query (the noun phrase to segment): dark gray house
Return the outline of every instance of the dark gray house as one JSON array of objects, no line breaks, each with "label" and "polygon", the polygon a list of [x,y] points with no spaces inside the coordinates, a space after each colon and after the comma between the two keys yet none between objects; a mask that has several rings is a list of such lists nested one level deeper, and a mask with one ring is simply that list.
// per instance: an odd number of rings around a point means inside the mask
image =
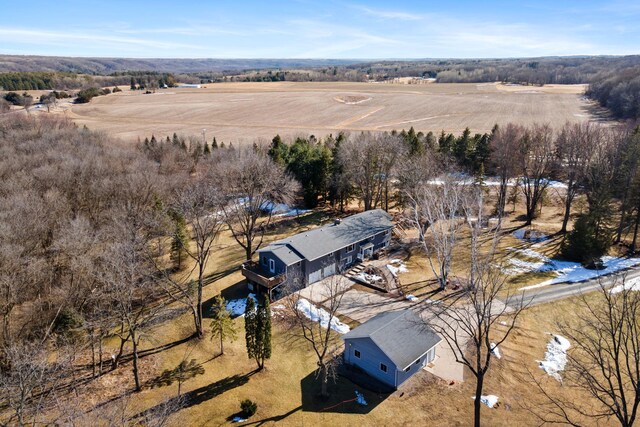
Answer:
[{"label": "dark gray house", "polygon": [[376,379],[396,389],[409,378],[435,359],[435,347],[442,340],[432,329],[428,328],[411,309],[387,312],[379,314],[341,337],[345,343],[343,358],[345,364],[357,367]]},{"label": "dark gray house", "polygon": [[288,279],[295,279],[305,286],[334,274],[350,266],[357,261],[364,261],[389,245],[392,230],[394,226],[388,213],[380,209],[376,209],[353,215],[342,220],[277,241],[258,251],[258,261],[243,264],[242,271],[252,290],[261,290],[274,297],[278,287],[282,286]]}]

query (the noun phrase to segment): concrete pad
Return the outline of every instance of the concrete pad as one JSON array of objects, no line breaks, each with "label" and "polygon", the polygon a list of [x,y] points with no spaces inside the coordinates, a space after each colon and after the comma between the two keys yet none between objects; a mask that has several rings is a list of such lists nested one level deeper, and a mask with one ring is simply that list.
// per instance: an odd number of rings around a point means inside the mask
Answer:
[{"label": "concrete pad", "polygon": [[355,284],[351,280],[338,276],[331,276],[308,286],[297,292],[302,298],[306,299],[315,304],[318,305],[331,298],[332,293],[340,293],[348,291]]},{"label": "concrete pad", "polygon": [[351,289],[344,294],[338,313],[345,316],[362,323],[383,312],[400,310],[410,307],[410,303],[406,301],[393,299],[388,297],[384,297],[370,292],[362,291]]}]

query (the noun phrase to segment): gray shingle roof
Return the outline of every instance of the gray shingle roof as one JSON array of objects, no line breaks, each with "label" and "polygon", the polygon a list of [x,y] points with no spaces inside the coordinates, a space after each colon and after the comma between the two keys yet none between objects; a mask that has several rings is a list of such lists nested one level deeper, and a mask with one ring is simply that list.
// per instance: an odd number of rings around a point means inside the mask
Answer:
[{"label": "gray shingle roof", "polygon": [[386,230],[393,228],[390,215],[382,209],[375,209],[351,216],[342,220],[340,224],[332,224],[298,234],[275,242],[266,247],[260,251],[278,251],[278,257],[282,258],[279,254],[284,252],[281,247],[288,246],[298,257],[313,260],[362,240]]},{"label": "gray shingle roof", "polygon": [[421,318],[410,309],[386,312],[379,314],[341,337],[345,340],[363,338],[370,338],[383,353],[395,364],[397,368],[402,370],[406,368],[441,341],[441,339],[432,329],[425,325]]},{"label": "gray shingle roof", "polygon": [[280,244],[276,242],[268,247],[272,250],[275,255],[287,265],[292,265],[304,259],[300,256],[285,244]]}]

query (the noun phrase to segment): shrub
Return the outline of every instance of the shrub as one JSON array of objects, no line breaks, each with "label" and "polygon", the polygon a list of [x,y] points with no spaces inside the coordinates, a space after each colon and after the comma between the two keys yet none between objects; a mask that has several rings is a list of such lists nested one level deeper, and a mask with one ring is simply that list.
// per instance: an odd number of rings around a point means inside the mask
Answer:
[{"label": "shrub", "polygon": [[112,93],[121,92],[123,91],[117,86],[115,86],[112,91]]},{"label": "shrub", "polygon": [[257,409],[257,403],[254,402],[248,399],[246,399],[241,402],[240,406],[243,414],[246,418],[248,418],[252,416],[256,413]]},{"label": "shrub", "polygon": [[4,99],[10,103],[14,105],[21,105],[22,103],[22,96],[15,92],[9,92],[4,95]]},{"label": "shrub", "polygon": [[86,103],[90,102],[93,97],[99,96],[104,94],[104,92],[100,89],[93,87],[95,88],[90,88],[79,91],[77,95],[76,103]]}]

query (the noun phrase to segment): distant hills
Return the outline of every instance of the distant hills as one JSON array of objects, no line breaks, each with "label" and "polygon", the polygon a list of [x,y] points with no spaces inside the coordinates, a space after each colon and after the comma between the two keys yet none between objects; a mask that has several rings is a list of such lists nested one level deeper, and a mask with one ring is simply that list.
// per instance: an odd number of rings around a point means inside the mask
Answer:
[{"label": "distant hills", "polygon": [[204,59],[122,58],[100,58],[37,56],[0,55],[0,72],[20,72],[49,71],[104,75],[120,71],[141,70],[147,70],[165,73],[188,73],[215,72],[256,69],[301,68],[307,69],[316,67],[337,66],[356,64],[365,61],[334,59]]}]

